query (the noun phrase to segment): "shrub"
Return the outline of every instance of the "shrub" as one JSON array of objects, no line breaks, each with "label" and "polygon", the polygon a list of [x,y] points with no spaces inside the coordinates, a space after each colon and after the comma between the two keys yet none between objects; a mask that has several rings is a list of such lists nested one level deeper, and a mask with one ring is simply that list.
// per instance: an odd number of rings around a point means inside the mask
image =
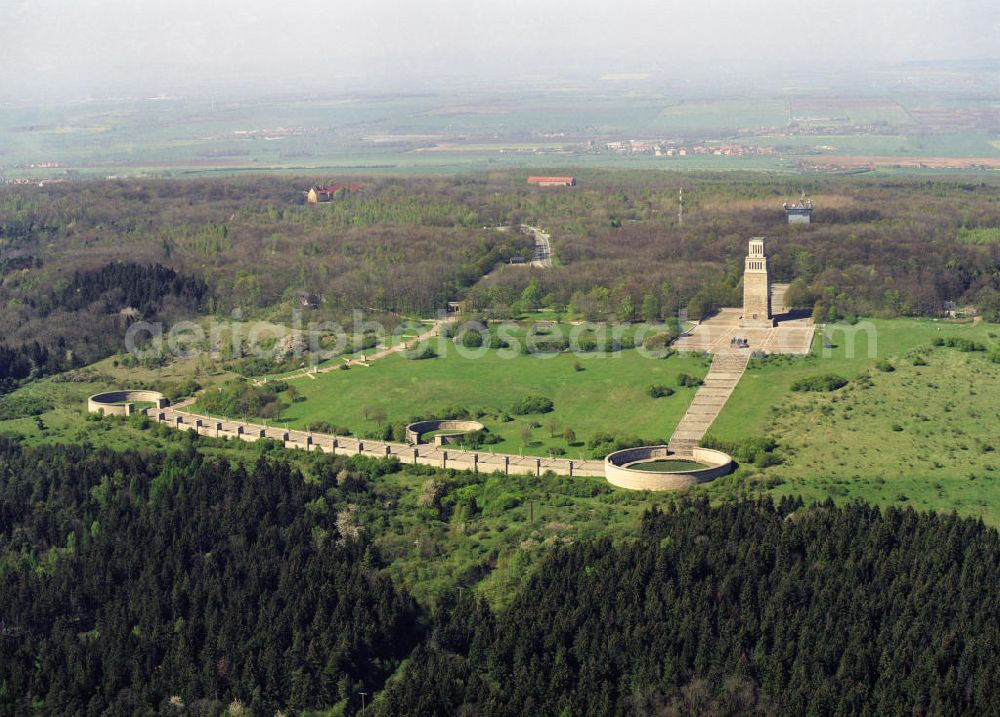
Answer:
[{"label": "shrub", "polygon": [[652,399],[674,395],[675,391],[671,388],[662,384],[652,384],[646,390],[647,393]]},{"label": "shrub", "polygon": [[198,407],[212,414],[235,416],[252,416],[268,418],[276,417],[284,406],[278,401],[276,393],[267,385],[259,387],[242,381],[235,381],[223,385],[214,390],[207,391],[199,400]]},{"label": "shrub", "polygon": [[354,342],[352,352],[356,353],[368,349],[374,348],[379,345],[379,338],[375,333],[367,332],[360,339]]},{"label": "shrub", "polygon": [[754,458],[754,463],[758,469],[764,469],[770,466],[777,465],[782,462],[779,456],[772,452],[764,451],[759,451]]},{"label": "shrub", "polygon": [[548,398],[540,396],[528,396],[521,399],[514,404],[512,411],[515,415],[526,415],[536,413],[546,413],[551,412],[554,408],[554,404],[552,400]]},{"label": "shrub", "polygon": [[729,454],[737,461],[743,463],[752,462],[759,465],[759,461],[771,460],[762,458],[762,454],[772,454],[778,446],[777,442],[772,438],[765,436],[753,436],[735,441],[722,441],[706,435],[701,444],[705,447],[720,450]]},{"label": "shrub", "polygon": [[439,412],[435,417],[442,420],[466,420],[470,418],[470,412],[466,407],[457,405],[455,406],[448,407]]},{"label": "shrub", "polygon": [[349,436],[351,432],[347,427],[333,424],[326,421],[320,421],[309,425],[309,429],[314,432],[341,436]]},{"label": "shrub", "polygon": [[397,457],[390,457],[386,458],[367,456],[360,454],[349,456],[347,460],[352,470],[360,474],[365,478],[369,480],[400,471],[400,463]]},{"label": "shrub", "polygon": [[986,351],[986,347],[983,343],[962,337],[936,337],[931,344],[935,346],[943,346],[957,349],[962,352],[981,352]]},{"label": "shrub", "polygon": [[174,403],[183,398],[194,395],[197,391],[201,389],[201,385],[192,379],[187,379],[179,383],[171,384],[162,388],[162,392],[164,396]]},{"label": "shrub", "polygon": [[801,378],[792,383],[791,390],[799,392],[830,392],[843,387],[849,383],[847,379],[835,374],[827,374]]},{"label": "shrub", "polygon": [[485,338],[487,342],[487,347],[491,349],[510,349],[510,343],[494,334],[487,334]]},{"label": "shrub", "polygon": [[488,428],[471,432],[464,437],[463,444],[474,449],[484,445],[495,445],[503,440],[499,436],[488,431]]},{"label": "shrub", "polygon": [[466,330],[459,336],[458,341],[463,347],[470,348],[478,348],[483,346],[484,341],[483,334],[478,331],[472,330]]},{"label": "shrub", "polygon": [[266,419],[277,419],[286,405],[276,400],[265,403],[256,413],[258,417]]},{"label": "shrub", "polygon": [[700,379],[683,372],[677,375],[677,382],[680,387],[696,387],[702,385],[703,381]]},{"label": "shrub", "polygon": [[553,335],[551,336],[536,333],[534,337],[530,342],[526,341],[523,348],[523,354],[530,354],[558,353],[569,349],[569,341],[565,337]]},{"label": "shrub", "polygon": [[53,407],[51,403],[39,397],[23,395],[8,395],[0,398],[0,420],[9,420],[39,415],[49,410]]},{"label": "shrub", "polygon": [[592,458],[599,459],[610,453],[627,448],[660,443],[660,441],[651,441],[635,436],[621,436],[603,432],[595,433],[587,442],[586,446]]},{"label": "shrub", "polygon": [[393,428],[391,424],[384,424],[368,430],[362,434],[362,438],[381,441],[389,441],[393,439]]},{"label": "shrub", "polygon": [[896,370],[892,363],[885,359],[883,359],[876,362],[875,367],[880,371],[888,373]]},{"label": "shrub", "polygon": [[247,357],[249,358],[240,359],[227,362],[223,365],[226,369],[247,377],[262,376],[282,369],[283,367],[274,361],[258,357]]},{"label": "shrub", "polygon": [[432,347],[427,346],[420,349],[415,349],[411,351],[404,351],[402,354],[404,358],[412,360],[424,360],[436,358],[437,354]]},{"label": "shrub", "polygon": [[643,344],[644,348],[648,351],[668,355],[674,353],[669,347],[670,344],[674,339],[676,335],[671,332],[661,332],[647,338]]}]

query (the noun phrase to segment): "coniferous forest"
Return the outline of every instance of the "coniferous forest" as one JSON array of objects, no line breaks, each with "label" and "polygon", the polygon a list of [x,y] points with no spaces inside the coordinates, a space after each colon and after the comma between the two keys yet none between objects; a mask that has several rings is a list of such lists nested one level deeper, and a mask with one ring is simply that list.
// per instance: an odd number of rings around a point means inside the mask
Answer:
[{"label": "coniferous forest", "polygon": [[376,689],[417,643],[416,604],[381,572],[378,558],[363,541],[338,536],[335,520],[340,495],[323,495],[329,479],[307,484],[285,464],[262,461],[248,468],[204,459],[194,450],[169,457],[71,447],[22,448],[7,439],[0,441],[0,546],[0,620],[3,649],[0,653],[0,709],[5,714],[150,714],[177,698],[195,714],[216,714],[237,695],[260,713],[273,714],[278,707],[304,708],[333,704],[347,696]]},{"label": "coniferous forest", "polygon": [[554,547],[506,606],[495,609],[466,590],[420,604],[394,583],[370,537],[349,520],[355,505],[384,502],[371,493],[372,478],[403,468],[390,462],[323,455],[306,477],[274,451],[248,463],[214,458],[190,440],[168,453],[59,446],[29,447],[6,437],[0,443],[0,714],[220,714],[236,699],[248,714],[298,713],[339,704],[343,714],[360,714],[362,691],[369,696],[367,711],[387,715],[996,714],[995,686],[1000,682],[1000,535],[977,521],[900,509],[747,500],[712,506],[704,499],[684,498],[644,514],[639,532],[629,541],[585,540]]}]

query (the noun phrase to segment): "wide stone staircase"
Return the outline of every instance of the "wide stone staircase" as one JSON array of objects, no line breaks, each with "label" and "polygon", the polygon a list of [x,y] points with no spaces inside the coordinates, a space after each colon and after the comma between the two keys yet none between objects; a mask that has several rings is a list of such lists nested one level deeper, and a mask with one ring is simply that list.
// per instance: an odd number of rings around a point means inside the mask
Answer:
[{"label": "wide stone staircase", "polygon": [[678,424],[668,444],[671,451],[680,455],[688,455],[703,437],[723,407],[745,371],[751,353],[749,349],[731,349],[716,353],[712,364],[703,384],[696,393],[687,411]]}]

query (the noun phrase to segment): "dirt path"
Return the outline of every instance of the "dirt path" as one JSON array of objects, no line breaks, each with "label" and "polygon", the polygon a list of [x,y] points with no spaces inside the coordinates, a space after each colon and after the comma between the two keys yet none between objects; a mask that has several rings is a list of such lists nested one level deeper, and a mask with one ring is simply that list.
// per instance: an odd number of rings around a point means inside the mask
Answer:
[{"label": "dirt path", "polygon": [[324,367],[318,367],[306,368],[293,373],[268,376],[255,380],[253,385],[262,385],[268,381],[276,379],[287,380],[306,377],[313,378],[318,374],[337,370],[343,365],[369,366],[371,361],[377,360],[398,352],[410,349],[424,341],[438,335],[444,325],[453,322],[453,318],[438,319],[431,328],[417,336],[390,347],[386,347],[361,359],[347,359],[342,363],[334,363]]}]

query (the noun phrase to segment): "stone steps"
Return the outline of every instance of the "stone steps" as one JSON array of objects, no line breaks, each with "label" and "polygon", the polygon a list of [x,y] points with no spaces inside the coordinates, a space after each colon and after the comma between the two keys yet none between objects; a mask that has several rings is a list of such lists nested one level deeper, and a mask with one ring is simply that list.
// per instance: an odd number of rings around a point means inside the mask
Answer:
[{"label": "stone steps", "polygon": [[689,454],[703,437],[717,417],[745,371],[750,355],[749,350],[737,350],[716,354],[711,367],[702,384],[675,430],[668,444],[671,451],[680,454],[685,453]]}]

